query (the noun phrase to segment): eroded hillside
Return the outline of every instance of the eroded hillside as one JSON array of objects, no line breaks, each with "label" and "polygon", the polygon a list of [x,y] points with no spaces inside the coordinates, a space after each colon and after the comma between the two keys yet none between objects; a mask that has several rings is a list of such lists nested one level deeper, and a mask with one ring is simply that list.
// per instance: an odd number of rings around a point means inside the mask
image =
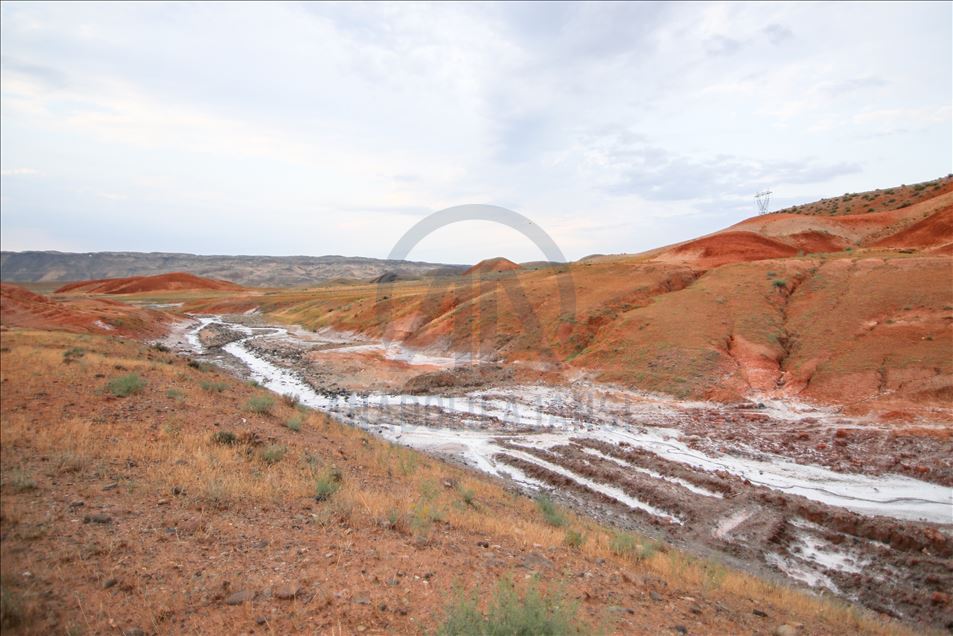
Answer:
[{"label": "eroded hillside", "polygon": [[397,339],[413,347],[468,352],[476,356],[531,364],[534,371],[561,375],[583,372],[599,380],[685,397],[730,400],[759,395],[796,397],[847,406],[852,412],[878,411],[947,417],[953,391],[953,264],[948,253],[953,240],[953,180],[948,178],[909,188],[910,204],[851,215],[816,216],[810,207],[752,218],[708,237],[635,256],[595,258],[543,269],[493,271],[424,283],[410,282],[254,294],[189,303],[185,309],[200,312],[242,312],[257,309],[285,322],[317,329],[326,327]]}]

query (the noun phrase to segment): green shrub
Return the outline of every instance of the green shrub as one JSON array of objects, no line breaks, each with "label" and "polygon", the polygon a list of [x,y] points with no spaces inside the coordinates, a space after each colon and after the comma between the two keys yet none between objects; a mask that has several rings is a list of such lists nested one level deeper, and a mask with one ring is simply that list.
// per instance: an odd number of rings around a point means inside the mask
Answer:
[{"label": "green shrub", "polygon": [[628,533],[620,532],[613,535],[610,541],[610,550],[615,554],[619,556],[628,557],[633,556],[637,550],[637,543],[635,537]]},{"label": "green shrub", "polygon": [[287,446],[276,444],[272,444],[261,450],[260,457],[267,464],[272,465],[281,461],[287,452]]},{"label": "green shrub", "polygon": [[772,283],[773,286],[778,289],[787,287],[786,286],[786,281],[781,279],[775,279]]},{"label": "green shrub", "polygon": [[67,364],[73,362],[78,359],[83,357],[85,354],[85,350],[78,347],[74,347],[67,350],[63,353],[63,362]]},{"label": "green shrub", "polygon": [[251,411],[258,414],[270,414],[274,405],[274,400],[270,396],[264,395],[259,395],[251,398],[247,404],[247,408]]},{"label": "green shrub", "polygon": [[299,432],[304,422],[304,418],[300,415],[295,415],[287,420],[285,424],[287,428],[295,432]]},{"label": "green shrub", "polygon": [[145,387],[146,383],[138,374],[132,373],[112,379],[107,385],[107,390],[116,397],[125,397],[139,392]]},{"label": "green shrub", "polygon": [[638,546],[638,547],[634,556],[637,560],[648,560],[657,553],[659,547],[657,542],[649,540],[647,540]]},{"label": "green shrub", "polygon": [[223,392],[226,388],[226,384],[223,382],[219,382],[208,380],[202,380],[200,383],[201,388],[206,391],[212,393],[219,393]]},{"label": "green shrub", "polygon": [[34,479],[27,473],[19,469],[14,469],[10,475],[10,484],[17,492],[24,492],[36,489],[37,485]]},{"label": "green shrub", "polygon": [[179,401],[184,400],[185,396],[185,393],[179,389],[171,388],[166,391],[166,397]]},{"label": "green shrub", "polygon": [[212,442],[223,445],[235,445],[238,441],[236,436],[234,433],[227,431],[218,431],[212,435]]},{"label": "green shrub", "polygon": [[564,518],[559,511],[556,505],[549,496],[544,494],[537,497],[536,502],[537,506],[547,523],[555,527],[562,527],[566,522]]},{"label": "green shrub", "polygon": [[315,500],[320,502],[329,500],[340,488],[343,476],[340,470],[334,467],[325,471],[317,478],[315,486]]},{"label": "green shrub", "polygon": [[459,493],[462,500],[466,505],[471,507],[475,507],[475,494],[473,490],[465,488],[461,486],[459,489]]},{"label": "green shrub", "polygon": [[564,542],[569,548],[578,549],[584,544],[586,539],[585,535],[578,531],[573,529],[567,529],[564,538]]},{"label": "green shrub", "polygon": [[447,616],[437,632],[443,636],[479,636],[532,635],[561,636],[591,634],[594,630],[577,619],[578,605],[568,600],[561,594],[546,594],[540,591],[535,582],[529,582],[521,599],[511,581],[503,580],[499,584],[487,610],[486,617],[479,611],[476,593],[470,596],[458,594],[447,610]]}]

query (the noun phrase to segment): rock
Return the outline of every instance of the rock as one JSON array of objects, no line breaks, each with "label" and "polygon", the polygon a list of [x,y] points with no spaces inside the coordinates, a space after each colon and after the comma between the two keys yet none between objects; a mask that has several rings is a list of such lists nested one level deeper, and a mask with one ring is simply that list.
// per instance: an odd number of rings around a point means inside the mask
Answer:
[{"label": "rock", "polygon": [[114,586],[119,582],[116,578],[110,578],[103,582],[103,589],[108,589]]},{"label": "rock", "polygon": [[365,596],[361,596],[363,597],[358,597],[353,600],[354,603],[360,605],[370,605],[370,599]]},{"label": "rock", "polygon": [[951,595],[938,591],[934,591],[931,596],[931,602],[936,605],[946,605],[950,604],[951,599]]},{"label": "rock", "polygon": [[551,560],[540,554],[535,552],[531,552],[524,557],[523,562],[523,567],[530,570],[547,569],[554,569],[554,564]]},{"label": "rock", "polygon": [[112,518],[107,515],[101,514],[95,514],[91,515],[85,515],[83,522],[86,523],[109,524],[112,523]]},{"label": "rock", "polygon": [[673,627],[674,631],[680,634],[687,634],[688,630],[686,626],[682,625],[677,625]]},{"label": "rock", "polygon": [[184,496],[186,493],[185,489],[181,487],[177,486],[176,486],[172,488],[172,494],[175,496]]},{"label": "rock", "polygon": [[489,548],[490,546],[488,542],[484,541],[480,541],[476,544],[480,547],[483,548]]},{"label": "rock", "polygon": [[768,614],[762,610],[757,608],[752,611],[752,614],[759,617],[765,618],[769,615]]},{"label": "rock", "polygon": [[699,606],[695,605],[690,608],[690,610],[693,614],[697,615],[701,615],[702,614],[702,610]]},{"label": "rock", "polygon": [[255,597],[255,592],[247,589],[238,591],[232,594],[225,599],[225,604],[231,606],[240,605],[246,602],[252,601]]},{"label": "rock", "polygon": [[122,631],[122,636],[146,636],[145,631],[139,628],[131,628]]},{"label": "rock", "polygon": [[788,624],[784,624],[777,627],[773,632],[773,636],[797,636],[798,630],[793,626]]},{"label": "rock", "polygon": [[157,506],[164,506],[169,504],[169,500],[167,499],[159,499],[157,502]]},{"label": "rock", "polygon": [[81,500],[75,500],[71,502],[70,501],[69,508],[73,509],[85,506],[85,502]]},{"label": "rock", "polygon": [[267,618],[263,616],[257,616],[255,620],[257,625],[263,625],[267,623]]},{"label": "rock", "polygon": [[110,491],[115,489],[119,486],[118,482],[113,482],[103,487],[103,491]]},{"label": "rock", "polygon": [[658,593],[654,591],[650,591],[650,596],[653,601],[660,602],[663,600],[662,596]]},{"label": "rock", "polygon": [[273,590],[273,597],[283,600],[290,600],[295,598],[298,596],[300,589],[296,584],[290,583],[288,584],[284,584],[277,587]]}]

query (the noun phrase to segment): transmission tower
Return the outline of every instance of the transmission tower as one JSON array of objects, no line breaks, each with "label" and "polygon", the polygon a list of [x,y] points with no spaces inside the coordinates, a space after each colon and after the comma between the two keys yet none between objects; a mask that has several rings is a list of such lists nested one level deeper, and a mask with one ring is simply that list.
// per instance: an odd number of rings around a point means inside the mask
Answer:
[{"label": "transmission tower", "polygon": [[769,205],[771,192],[766,190],[755,194],[754,197],[756,200],[759,210],[759,215],[767,214]]}]

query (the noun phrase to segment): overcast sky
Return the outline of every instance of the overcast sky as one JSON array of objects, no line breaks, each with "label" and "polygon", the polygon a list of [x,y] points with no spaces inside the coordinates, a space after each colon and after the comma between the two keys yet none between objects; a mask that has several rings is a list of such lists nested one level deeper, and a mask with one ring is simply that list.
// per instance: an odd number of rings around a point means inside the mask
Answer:
[{"label": "overcast sky", "polygon": [[[2,2],[2,28],[2,248],[7,249],[178,251],[202,253],[387,255],[401,234],[430,212],[462,203],[492,203],[522,212],[547,231],[569,259],[593,253],[636,252],[720,229],[755,213],[754,191],[774,190],[773,209],[830,195],[933,179],[953,171],[951,3],[527,4],[106,4]],[[523,261],[541,258],[539,250],[514,230],[469,221],[431,235],[409,255],[416,260],[469,263],[496,254]]]}]

